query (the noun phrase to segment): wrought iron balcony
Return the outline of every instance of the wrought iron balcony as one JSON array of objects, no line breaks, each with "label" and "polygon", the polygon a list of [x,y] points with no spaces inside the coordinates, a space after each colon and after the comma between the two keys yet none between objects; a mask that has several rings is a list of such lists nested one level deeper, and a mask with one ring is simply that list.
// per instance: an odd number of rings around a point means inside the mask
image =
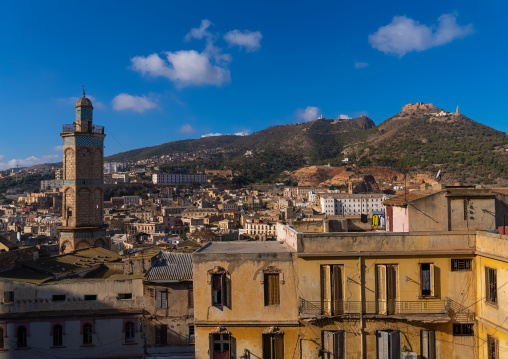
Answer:
[{"label": "wrought iron balcony", "polygon": [[103,134],[104,134],[104,127],[99,125],[93,125],[92,128],[92,133]]},{"label": "wrought iron balcony", "polygon": [[449,301],[445,300],[438,300],[402,301],[310,301],[300,298],[300,306],[299,311],[302,316],[336,316],[356,314],[398,315],[417,314],[448,314]]},{"label": "wrought iron balcony", "polygon": [[[73,132],[71,133],[77,132],[75,124],[65,124],[63,125],[62,126],[62,132]],[[104,127],[99,125],[92,125],[91,128],[91,132],[93,133],[100,134],[104,134]],[[90,127],[88,127],[89,132],[90,131]]]},{"label": "wrought iron balcony", "polygon": [[66,124],[62,125],[62,132],[76,132],[76,128],[74,124]]}]

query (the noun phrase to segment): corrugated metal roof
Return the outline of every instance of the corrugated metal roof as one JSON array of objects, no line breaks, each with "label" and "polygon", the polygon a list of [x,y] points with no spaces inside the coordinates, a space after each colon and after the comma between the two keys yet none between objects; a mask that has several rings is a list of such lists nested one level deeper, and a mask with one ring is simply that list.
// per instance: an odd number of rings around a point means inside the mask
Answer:
[{"label": "corrugated metal roof", "polygon": [[176,253],[165,251],[161,251],[157,256],[153,264],[149,269],[144,279],[150,281],[175,280],[179,280],[183,281],[188,280],[192,280],[192,255],[189,253]]}]

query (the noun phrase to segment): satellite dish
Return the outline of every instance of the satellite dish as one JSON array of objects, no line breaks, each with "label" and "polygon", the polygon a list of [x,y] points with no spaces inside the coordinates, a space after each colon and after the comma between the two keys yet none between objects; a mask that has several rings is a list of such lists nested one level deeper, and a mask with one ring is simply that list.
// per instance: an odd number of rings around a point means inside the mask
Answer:
[{"label": "satellite dish", "polygon": [[441,169],[440,169],[437,174],[436,177],[436,178],[438,182],[440,181],[442,176],[441,171],[442,173]]}]

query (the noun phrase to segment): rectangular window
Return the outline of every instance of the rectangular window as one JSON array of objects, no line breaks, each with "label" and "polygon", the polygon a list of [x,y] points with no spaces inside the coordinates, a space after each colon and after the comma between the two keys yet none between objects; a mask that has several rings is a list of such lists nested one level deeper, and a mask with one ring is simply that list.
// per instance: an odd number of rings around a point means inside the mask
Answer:
[{"label": "rectangular window", "polygon": [[321,268],[321,289],[322,311],[322,315],[334,315],[343,313],[343,276],[342,274],[343,270],[341,265],[323,265]]},{"label": "rectangular window", "polygon": [[490,359],[499,359],[499,341],[493,337],[489,335],[487,335],[487,342],[488,354],[487,358]]},{"label": "rectangular window", "polygon": [[397,265],[387,264],[389,265],[377,265],[376,270],[376,288],[377,308],[377,312],[380,314],[390,315],[395,313],[397,293]]},{"label": "rectangular window", "polygon": [[436,359],[436,352],[435,331],[433,330],[421,330],[420,341],[421,339],[421,359]]},{"label": "rectangular window", "polygon": [[345,331],[322,331],[322,357],[325,359],[346,359],[345,348]]},{"label": "rectangular window", "polygon": [[420,263],[420,274],[421,292],[421,296],[435,296],[434,289],[434,277],[435,273],[434,269],[434,264],[430,263]]},{"label": "rectangular window", "polygon": [[65,301],[66,297],[66,295],[53,295],[52,297],[52,301],[56,302],[61,301]]},{"label": "rectangular window", "polygon": [[280,293],[279,278],[279,274],[278,273],[274,274],[264,274],[264,302],[265,306],[272,305],[276,305],[280,304]]},{"label": "rectangular window", "polygon": [[167,302],[168,292],[165,290],[156,290],[155,304],[155,308],[158,309],[167,309]]},{"label": "rectangular window", "polygon": [[401,356],[400,351],[400,332],[392,330],[386,330],[376,332],[377,342],[377,359],[400,359]]},{"label": "rectangular window", "polygon": [[166,345],[167,343],[167,325],[163,324],[164,325],[156,325],[155,328],[155,344],[158,345]]},{"label": "rectangular window", "polygon": [[119,293],[117,297],[117,300],[123,300],[132,299],[132,293]]},{"label": "rectangular window", "polygon": [[189,331],[188,329],[189,335],[189,343],[194,343],[195,339],[195,336],[194,325],[189,325]]},{"label": "rectangular window", "polygon": [[193,308],[194,306],[193,293],[193,289],[189,289],[188,292],[188,308]]},{"label": "rectangular window", "polygon": [[96,301],[97,299],[97,295],[84,295],[84,300],[87,301]]},{"label": "rectangular window", "polygon": [[10,303],[14,302],[14,291],[4,291],[4,303]]},{"label": "rectangular window", "polygon": [[210,359],[231,359],[231,352],[230,348],[231,344],[231,338],[229,334],[211,334],[209,337],[209,355]]},{"label": "rectangular window", "polygon": [[493,304],[497,304],[497,275],[496,270],[491,268],[485,267],[485,271],[486,281],[485,279],[486,287],[486,298],[487,302],[489,302]]},{"label": "rectangular window", "polygon": [[451,271],[472,271],[472,259],[451,259]]},{"label": "rectangular window", "polygon": [[474,324],[472,323],[456,323],[458,324],[453,324],[453,335],[456,336],[473,336],[474,334]]},{"label": "rectangular window", "polygon": [[212,305],[219,307],[230,307],[230,303],[231,285],[229,278],[224,274],[216,275],[215,274],[211,276],[211,285]]},{"label": "rectangular window", "polygon": [[284,338],[283,334],[263,334],[263,359],[284,359]]}]

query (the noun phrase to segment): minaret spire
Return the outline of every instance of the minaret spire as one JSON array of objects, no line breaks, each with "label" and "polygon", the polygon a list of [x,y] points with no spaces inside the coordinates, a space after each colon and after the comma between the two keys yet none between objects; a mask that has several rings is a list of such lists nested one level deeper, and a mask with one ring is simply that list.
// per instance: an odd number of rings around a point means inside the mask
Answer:
[{"label": "minaret spire", "polygon": [[82,85],[83,91],[83,97],[85,97],[85,85]]}]

